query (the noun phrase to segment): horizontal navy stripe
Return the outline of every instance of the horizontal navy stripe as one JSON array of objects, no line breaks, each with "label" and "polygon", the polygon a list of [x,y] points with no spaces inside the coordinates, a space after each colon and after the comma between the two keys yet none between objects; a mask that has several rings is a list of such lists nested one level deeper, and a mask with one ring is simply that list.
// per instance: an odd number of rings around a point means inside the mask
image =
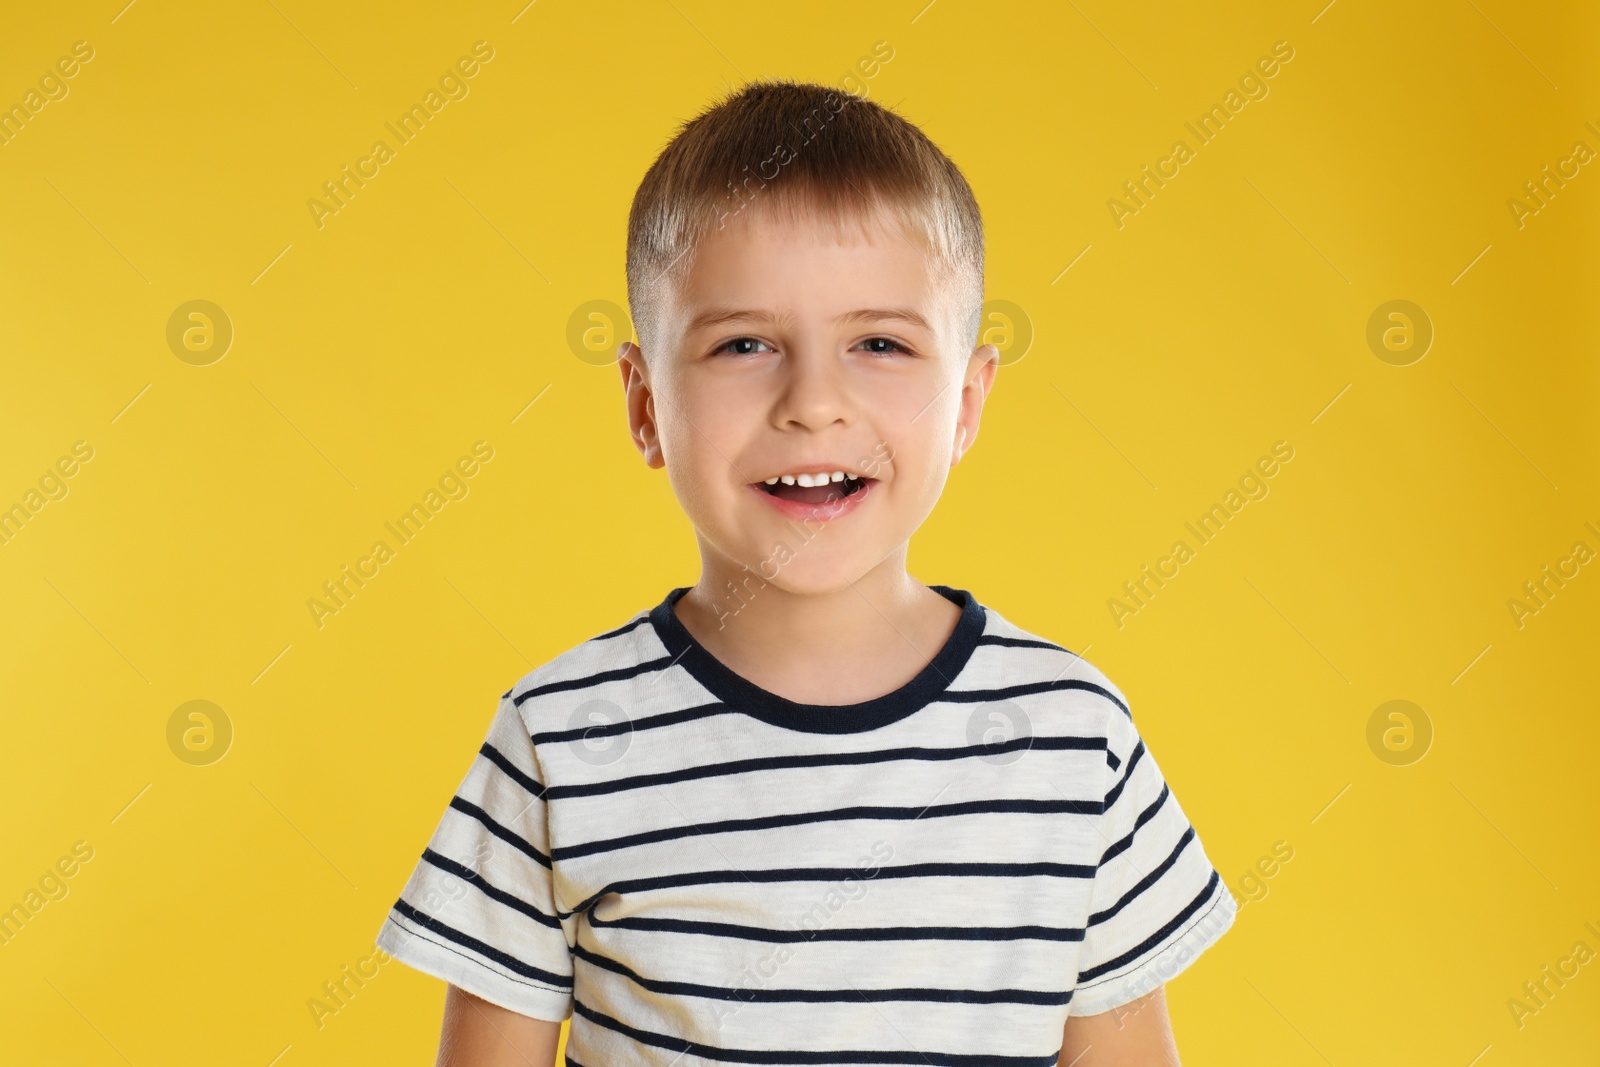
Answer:
[{"label": "horizontal navy stripe", "polygon": [[737,710],[719,700],[678,710],[665,712],[634,719],[623,719],[616,723],[606,724],[587,724],[563,729],[542,731],[532,734],[531,739],[535,746],[582,742],[586,739],[595,739],[668,726],[716,716],[737,714]]},{"label": "horizontal navy stripe", "polygon": [[486,827],[494,836],[498,837],[547,868],[551,867],[551,858],[531,843],[496,821],[484,809],[456,795],[451,801],[449,807],[472,817]]},{"label": "horizontal navy stripe", "polygon": [[524,962],[411,906],[403,898],[393,904],[393,910],[420,926],[471,950],[481,956],[517,973],[557,987],[560,991],[571,992],[573,987],[572,977],[551,972]]},{"label": "horizontal navy stripe", "polygon": [[1143,741],[1140,740],[1129,758],[1127,767],[1121,776],[1117,784],[1106,795],[1104,804],[1105,810],[1110,810],[1139,762],[1146,752]]},{"label": "horizontal navy stripe", "polygon": [[984,877],[1010,878],[1045,877],[1092,879],[1098,869],[1091,865],[1048,862],[975,862],[930,862],[875,868],[871,874],[858,867],[810,867],[742,870],[732,869],[698,871],[616,880],[599,889],[568,912],[557,913],[560,919],[587,910],[604,896],[696,885],[746,882],[753,883],[826,882],[915,878]]},{"label": "horizontal navy stripe", "polygon": [[849,820],[913,821],[929,817],[936,818],[1004,812],[1022,814],[1102,814],[1102,803],[1098,800],[1065,800],[996,798],[937,805],[910,806],[862,805],[816,811],[722,820],[686,826],[668,827],[607,839],[599,839],[552,849],[552,860],[563,860],[689,837]]},{"label": "horizontal navy stripe", "polygon": [[1030,925],[1007,927],[978,926],[972,927],[926,926],[795,929],[775,929],[707,921],[627,916],[605,921],[591,912],[585,916],[586,924],[595,929],[610,928],[692,934],[768,943],[797,943],[817,941],[857,942],[946,940],[953,941],[987,941],[1038,940],[1056,942],[1082,941],[1085,935],[1084,928],[1064,928]]},{"label": "horizontal navy stripe", "polygon": [[556,918],[541,911],[537,906],[522,900],[512,894],[493,885],[481,874],[430,849],[424,850],[423,859],[438,869],[472,884],[489,897],[552,929],[560,929],[560,923]]},{"label": "horizontal navy stripe", "polygon": [[[619,636],[632,631],[641,625],[649,621],[649,615],[647,611],[628,623],[612,630],[595,636],[589,641],[597,641]],[[515,685],[502,695],[501,699],[510,698],[515,690]]]},{"label": "horizontal navy stripe", "polygon": [[605,640],[628,633],[642,625],[649,622],[649,615],[647,611],[641,613],[630,621],[612,630],[597,635],[589,640],[594,641]]},{"label": "horizontal navy stripe", "polygon": [[1109,690],[1095,683],[1079,679],[1062,679],[1051,681],[1025,683],[1001,688],[973,690],[947,690],[936,699],[945,702],[987,702],[1005,700],[1014,697],[1054,691],[1082,690],[1094,693],[1110,701],[1131,718],[1127,705]]},{"label": "horizontal navy stripe", "polygon": [[1130,847],[1137,831],[1151,820],[1165,803],[1170,795],[1170,788],[1164,781],[1162,790],[1155,800],[1143,810],[1137,818],[1133,827],[1126,836],[1106,849],[1099,862],[1102,867],[1111,859],[1125,851]]},{"label": "horizontal navy stripe", "polygon": [[911,1064],[920,1067],[1057,1067],[1060,1055],[1059,1046],[1047,1055],[1036,1057],[946,1053],[922,1050],[852,1050],[778,1051],[718,1048],[633,1027],[575,1000],[573,1013],[643,1044],[716,1061],[759,1064]]},{"label": "horizontal navy stripe", "polygon": [[857,752],[842,752],[749,758],[578,785],[552,787],[548,792],[549,799],[577,796],[593,796],[686,781],[768,770],[860,765],[901,760],[946,761],[973,758],[989,758],[1010,752],[1027,751],[1102,750],[1108,745],[1106,737],[1065,737],[1021,736],[1002,743],[973,745],[955,748],[904,747]]},{"label": "horizontal navy stripe", "polygon": [[545,798],[545,789],[543,785],[525,773],[486,740],[480,749],[480,754],[492,762],[526,790],[541,799]]},{"label": "horizontal navy stripe", "polygon": [[1078,985],[1082,986],[1094,979],[1136,959],[1161,943],[1199,909],[1211,896],[1220,882],[1220,874],[1214,869],[1204,889],[1172,919],[1134,948],[1100,964],[1078,973]]},{"label": "horizontal navy stripe", "polygon": [[813,1004],[846,1003],[932,1002],[978,1004],[1025,1004],[1055,1006],[1067,1004],[1073,995],[1071,989],[1057,990],[996,989],[992,990],[928,987],[883,987],[807,988],[714,986],[694,982],[648,978],[619,962],[579,945],[572,946],[573,957],[626,978],[642,988],[665,995],[747,1003],[809,1003]]},{"label": "horizontal navy stripe", "polygon": [[600,672],[582,677],[535,686],[516,696],[513,701],[519,708],[527,699],[558,692],[567,692],[589,688],[613,681],[637,677],[669,666],[672,661],[671,657],[662,657],[629,666]]},{"label": "horizontal navy stripe", "polygon": [[1164,861],[1147,874],[1114,904],[1108,908],[1090,916],[1088,923],[1090,927],[1104,923],[1124,909],[1131,902],[1156,883],[1177,861],[1182,852],[1196,837],[1195,829],[1191,825],[1180,838],[1177,844]]}]

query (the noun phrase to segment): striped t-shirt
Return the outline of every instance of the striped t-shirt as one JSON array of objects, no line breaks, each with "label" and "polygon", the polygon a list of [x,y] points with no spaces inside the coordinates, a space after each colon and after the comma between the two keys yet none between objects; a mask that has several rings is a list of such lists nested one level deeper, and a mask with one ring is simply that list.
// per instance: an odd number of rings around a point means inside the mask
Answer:
[{"label": "striped t-shirt", "polygon": [[962,610],[949,639],[910,682],[879,698],[841,707],[798,704],[755,686],[709,655],[671,610],[685,589],[532,671],[501,698],[488,735],[376,939],[390,956],[513,1011],[549,1021],[570,1018],[567,1065],[885,1064],[1056,1067],[1067,1016],[1100,1013],[1149,993],[1184,968],[1231,925],[1237,907],[1142,740],[1121,691],[1080,656],[1019,629],[961,589],[933,586]]}]

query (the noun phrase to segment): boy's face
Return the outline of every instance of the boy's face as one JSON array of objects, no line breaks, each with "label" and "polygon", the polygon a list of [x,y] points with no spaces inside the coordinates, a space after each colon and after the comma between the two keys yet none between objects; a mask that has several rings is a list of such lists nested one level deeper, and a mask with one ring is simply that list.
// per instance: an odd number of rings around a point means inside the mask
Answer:
[{"label": "boy's face", "polygon": [[[648,359],[634,344],[624,344],[620,363],[633,437],[651,467],[665,466],[678,499],[696,529],[710,578],[736,578],[743,567],[793,593],[823,593],[845,588],[891,558],[903,562],[906,543],[934,507],[950,469],[974,440],[999,357],[994,345],[968,348],[950,285],[940,280],[924,253],[893,225],[875,217],[840,234],[828,226],[751,209],[700,242],[689,272],[661,301]],[[772,477],[823,473],[831,479],[819,485],[765,484]],[[859,478],[832,482],[836,470]]]}]

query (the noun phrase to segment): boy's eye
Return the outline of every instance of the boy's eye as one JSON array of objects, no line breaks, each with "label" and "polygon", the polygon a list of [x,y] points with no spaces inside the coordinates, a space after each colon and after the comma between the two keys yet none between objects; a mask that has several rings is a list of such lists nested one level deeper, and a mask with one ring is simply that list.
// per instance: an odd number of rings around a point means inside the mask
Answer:
[{"label": "boy's eye", "polygon": [[[752,337],[741,337],[724,342],[714,350],[717,354],[725,352],[733,355],[746,356],[773,350],[764,342]],[[873,337],[861,342],[856,346],[874,354],[886,355],[898,353],[910,354],[910,350],[899,342],[886,337]]]},{"label": "boy's eye", "polygon": [[731,340],[718,347],[715,351],[720,352],[728,351],[736,355],[747,355],[756,354],[758,348],[768,348],[764,343],[754,338],[745,337]]},{"label": "boy's eye", "polygon": [[884,337],[873,337],[860,343],[860,347],[864,347],[867,351],[877,354],[890,354],[896,352],[908,352],[906,348],[894,340]]}]

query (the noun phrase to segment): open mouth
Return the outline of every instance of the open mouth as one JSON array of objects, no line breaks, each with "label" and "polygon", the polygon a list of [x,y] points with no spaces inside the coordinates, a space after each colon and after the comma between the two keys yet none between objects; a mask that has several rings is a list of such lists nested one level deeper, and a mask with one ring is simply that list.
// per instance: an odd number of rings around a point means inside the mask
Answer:
[{"label": "open mouth", "polygon": [[876,479],[841,471],[830,473],[783,475],[755,483],[756,487],[777,498],[808,505],[822,505],[845,499],[859,492]]}]

